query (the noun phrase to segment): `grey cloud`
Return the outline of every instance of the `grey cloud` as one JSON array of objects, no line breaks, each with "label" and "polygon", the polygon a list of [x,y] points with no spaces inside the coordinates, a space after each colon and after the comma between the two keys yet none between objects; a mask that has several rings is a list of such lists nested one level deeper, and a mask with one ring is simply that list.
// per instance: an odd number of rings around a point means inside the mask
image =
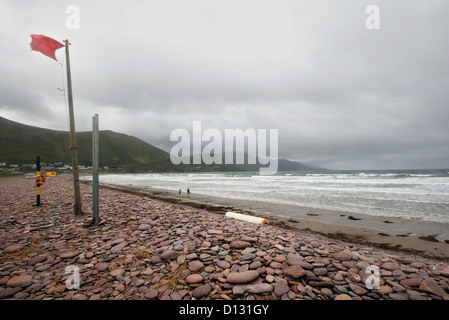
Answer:
[{"label": "grey cloud", "polygon": [[[90,130],[92,113],[100,113],[100,127],[134,135],[167,150],[171,148],[169,137],[172,130],[182,127],[190,130],[193,120],[200,120],[205,128],[279,128],[279,155],[295,160],[315,162],[325,167],[345,168],[382,167],[448,167],[449,149],[448,109],[449,63],[446,57],[449,47],[449,31],[446,12],[449,6],[445,1],[376,1],[381,13],[381,30],[367,30],[364,25],[368,1],[334,1],[164,1],[123,3],[114,1],[98,2],[78,1],[81,15],[81,29],[72,31],[65,30],[64,25],[66,2],[53,6],[44,1],[35,1],[28,7],[22,4],[2,4],[3,12],[14,18],[0,21],[0,40],[12,42],[15,46],[2,54],[0,89],[2,93],[0,106],[17,109],[16,122],[30,111],[53,114],[55,119],[44,123],[50,126],[66,116],[54,91],[60,81],[58,65],[19,52],[26,50],[28,33],[41,32],[60,39],[70,38],[77,127],[81,130]],[[13,72],[16,65],[21,65],[21,78]],[[46,81],[38,81],[31,75],[41,73]]]}]

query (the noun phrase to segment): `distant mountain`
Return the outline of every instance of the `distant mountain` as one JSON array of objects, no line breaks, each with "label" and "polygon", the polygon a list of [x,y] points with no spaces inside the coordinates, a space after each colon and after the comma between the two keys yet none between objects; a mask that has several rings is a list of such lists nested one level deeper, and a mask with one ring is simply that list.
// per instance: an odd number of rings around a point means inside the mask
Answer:
[{"label": "distant mountain", "polygon": [[[135,137],[107,130],[100,131],[99,138],[100,147],[99,162],[101,167],[108,166],[113,169],[119,169],[123,172],[145,172],[149,171],[162,172],[186,172],[191,171],[195,172],[212,171],[255,171],[259,170],[259,165],[238,164],[208,165],[203,164],[177,165],[172,164],[169,153],[143,141]],[[0,162],[20,164],[34,164],[37,155],[41,156],[41,161],[48,163],[61,162],[65,164],[71,164],[71,152],[69,148],[69,133],[65,131],[60,131],[41,128],[22,124],[0,117]],[[92,166],[92,131],[76,133],[78,153],[78,161],[80,165]],[[297,162],[279,158],[278,171],[299,171],[316,169]]]},{"label": "distant mountain", "polygon": [[305,165],[298,162],[292,161],[285,159],[279,159],[278,164],[278,170],[281,171],[301,171],[316,170],[315,168],[309,167]]}]

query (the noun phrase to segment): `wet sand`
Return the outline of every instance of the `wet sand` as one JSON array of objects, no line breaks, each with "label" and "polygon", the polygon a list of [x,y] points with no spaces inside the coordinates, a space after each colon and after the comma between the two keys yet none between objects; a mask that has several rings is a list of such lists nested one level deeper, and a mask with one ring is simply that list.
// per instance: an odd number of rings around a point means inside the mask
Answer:
[{"label": "wet sand", "polygon": [[184,191],[180,197],[177,192],[149,187],[142,187],[130,185],[125,186],[121,185],[101,184],[103,187],[145,195],[151,198],[162,200],[172,203],[184,204],[210,211],[224,214],[228,211],[234,211],[268,219],[271,225],[294,230],[307,230],[322,234],[328,237],[361,243],[371,244],[384,248],[415,252],[434,258],[449,259],[449,225],[447,224],[417,220],[386,217],[379,217],[348,212],[304,207],[255,201],[222,198],[192,193],[188,196]]}]

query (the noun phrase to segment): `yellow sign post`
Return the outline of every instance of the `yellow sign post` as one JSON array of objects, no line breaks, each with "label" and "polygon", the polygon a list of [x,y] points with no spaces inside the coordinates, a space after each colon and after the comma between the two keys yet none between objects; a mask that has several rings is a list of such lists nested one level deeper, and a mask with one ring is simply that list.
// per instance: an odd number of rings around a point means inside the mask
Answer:
[{"label": "yellow sign post", "polygon": [[36,206],[40,206],[40,188],[45,182],[45,176],[40,173],[40,156],[37,156],[36,159]]}]

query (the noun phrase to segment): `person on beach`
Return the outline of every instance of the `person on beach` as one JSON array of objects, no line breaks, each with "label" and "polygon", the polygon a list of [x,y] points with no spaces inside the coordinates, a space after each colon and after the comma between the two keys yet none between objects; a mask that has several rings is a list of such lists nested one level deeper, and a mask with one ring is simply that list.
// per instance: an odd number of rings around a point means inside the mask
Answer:
[{"label": "person on beach", "polygon": [[178,194],[179,195],[181,195],[182,191],[183,190],[179,189]]},{"label": "person on beach", "polygon": [[187,191],[188,197],[190,194],[190,189],[188,187]]}]

